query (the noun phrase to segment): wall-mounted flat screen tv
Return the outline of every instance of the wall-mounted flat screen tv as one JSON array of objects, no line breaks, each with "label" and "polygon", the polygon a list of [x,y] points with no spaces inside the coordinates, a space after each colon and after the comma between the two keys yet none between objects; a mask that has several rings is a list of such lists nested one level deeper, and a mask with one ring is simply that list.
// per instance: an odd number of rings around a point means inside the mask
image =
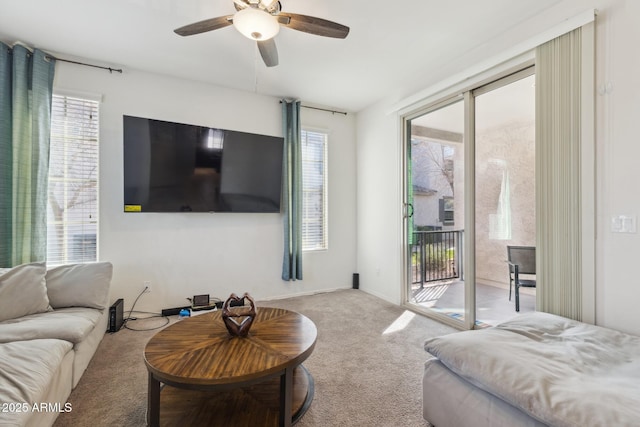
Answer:
[{"label": "wall-mounted flat screen tv", "polygon": [[124,212],[280,212],[283,151],[283,138],[130,116],[124,115],[123,119],[124,161]]}]

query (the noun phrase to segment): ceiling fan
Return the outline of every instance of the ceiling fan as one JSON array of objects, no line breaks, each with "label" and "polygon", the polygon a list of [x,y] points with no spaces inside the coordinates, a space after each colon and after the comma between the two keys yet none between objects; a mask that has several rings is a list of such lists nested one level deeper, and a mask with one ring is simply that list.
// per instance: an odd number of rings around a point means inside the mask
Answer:
[{"label": "ceiling fan", "polygon": [[233,0],[237,12],[232,15],[217,17],[201,21],[178,28],[174,32],[182,36],[188,36],[202,33],[234,25],[238,31],[247,37],[256,41],[263,60],[267,67],[272,67],[278,65],[278,54],[274,38],[281,26],[320,36],[345,39],[349,32],[349,27],[317,17],[290,13],[285,13],[281,11],[282,6],[279,0]]}]

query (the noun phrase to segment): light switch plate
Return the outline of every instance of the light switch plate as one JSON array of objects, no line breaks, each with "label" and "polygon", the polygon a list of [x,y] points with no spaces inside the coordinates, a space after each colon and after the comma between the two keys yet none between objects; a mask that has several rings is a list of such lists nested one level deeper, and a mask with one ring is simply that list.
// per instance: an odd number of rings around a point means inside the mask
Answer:
[{"label": "light switch plate", "polygon": [[614,215],[611,220],[611,231],[617,233],[636,233],[636,215]]}]

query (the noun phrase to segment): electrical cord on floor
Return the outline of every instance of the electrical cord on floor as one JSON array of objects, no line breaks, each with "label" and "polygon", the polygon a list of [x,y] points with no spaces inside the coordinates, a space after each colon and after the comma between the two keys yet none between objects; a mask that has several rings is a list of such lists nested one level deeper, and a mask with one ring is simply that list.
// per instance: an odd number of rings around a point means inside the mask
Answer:
[{"label": "electrical cord on floor", "polygon": [[131,319],[133,321],[138,320],[142,320],[156,318],[164,318],[165,322],[160,325],[155,327],[149,328],[141,328],[141,329],[130,327],[128,324],[128,322],[124,324],[124,328],[134,331],[148,331],[162,328],[168,324],[169,324],[170,320],[168,317],[159,315],[153,315],[155,316],[150,316],[141,318],[137,318]]},{"label": "electrical cord on floor", "polygon": [[148,286],[146,286],[135,299],[133,304],[126,318],[124,320],[124,324],[126,328],[126,323],[131,319],[131,315],[134,310],[136,304],[140,297],[145,293],[148,288]]},{"label": "electrical cord on floor", "polygon": [[[140,329],[129,327],[128,324],[130,321],[134,321],[139,320],[148,319],[156,317],[163,317],[159,314],[150,312],[138,311],[134,310],[136,304],[140,297],[148,290],[148,286],[143,289],[143,290],[136,298],[127,316],[124,320],[123,324],[124,328],[134,331],[148,331],[152,330],[159,329],[165,326],[169,323],[169,318],[165,316],[165,323],[156,327]],[[133,312],[147,314],[152,314],[152,316],[141,318],[132,318],[131,316]]]},{"label": "electrical cord on floor", "polygon": [[[136,310],[130,310],[134,313],[138,313],[147,314],[153,315],[149,317],[151,317],[162,316],[161,313],[155,312],[144,311]],[[136,317],[129,317],[129,320],[138,320],[138,318]],[[144,317],[147,318],[149,318],[148,317]],[[145,318],[140,318],[143,319]]]}]

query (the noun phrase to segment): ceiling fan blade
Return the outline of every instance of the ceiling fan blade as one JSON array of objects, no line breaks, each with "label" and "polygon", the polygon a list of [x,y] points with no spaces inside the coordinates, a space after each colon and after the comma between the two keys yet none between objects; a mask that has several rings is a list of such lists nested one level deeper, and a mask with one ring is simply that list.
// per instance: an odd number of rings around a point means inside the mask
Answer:
[{"label": "ceiling fan blade", "polygon": [[281,6],[278,0],[260,0],[260,4],[266,11],[273,12],[275,11],[280,12],[281,8]]},{"label": "ceiling fan blade", "polygon": [[234,0],[234,6],[237,11],[239,11],[250,6],[249,5],[245,0]]},{"label": "ceiling fan blade", "polygon": [[222,16],[201,21],[181,27],[173,31],[177,34],[183,36],[188,36],[202,33],[226,27],[232,25],[232,21],[233,15],[227,16]]},{"label": "ceiling fan blade", "polygon": [[320,18],[304,15],[288,13],[280,13],[277,17],[280,24],[292,29],[320,36],[345,39],[348,34],[350,29],[346,26]]},{"label": "ceiling fan blade", "polygon": [[264,62],[267,67],[272,67],[278,65],[278,53],[277,48],[275,42],[273,38],[267,40],[261,41],[256,41],[261,55]]}]

